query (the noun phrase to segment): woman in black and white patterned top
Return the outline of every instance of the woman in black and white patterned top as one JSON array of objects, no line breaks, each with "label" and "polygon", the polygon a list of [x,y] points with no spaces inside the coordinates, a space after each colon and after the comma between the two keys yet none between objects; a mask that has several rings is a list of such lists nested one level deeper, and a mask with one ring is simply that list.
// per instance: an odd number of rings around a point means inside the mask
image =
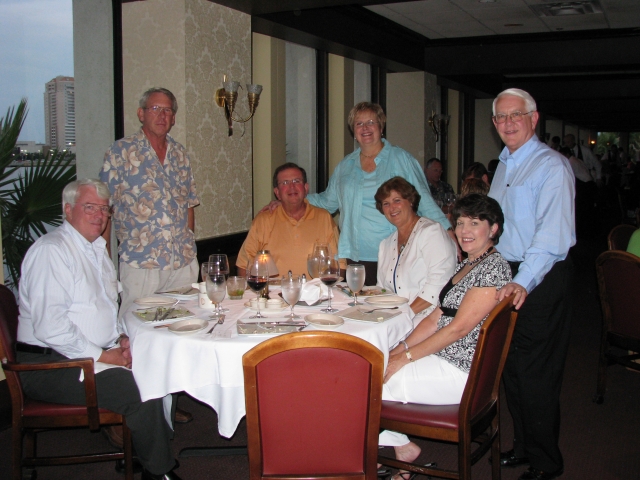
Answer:
[{"label": "woman in black and white patterned top", "polygon": [[[415,328],[409,337],[391,351],[384,379],[383,400],[439,405],[455,404],[459,403],[466,384],[481,325],[496,305],[496,291],[511,281],[511,271],[508,263],[494,248],[502,231],[504,218],[500,206],[494,199],[478,194],[472,194],[457,200],[452,212],[456,235],[462,250],[467,253],[468,258],[458,265],[453,276],[441,291],[439,306]],[[421,449],[404,435],[396,432],[383,431],[378,444],[395,447],[397,458],[409,462],[418,457]],[[402,472],[395,476],[395,480],[409,480],[410,475]]]}]

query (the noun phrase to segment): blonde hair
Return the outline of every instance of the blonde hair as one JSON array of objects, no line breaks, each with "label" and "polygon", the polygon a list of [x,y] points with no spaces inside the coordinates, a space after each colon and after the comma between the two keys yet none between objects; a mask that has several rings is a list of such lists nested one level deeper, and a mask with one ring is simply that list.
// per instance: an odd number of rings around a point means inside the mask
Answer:
[{"label": "blonde hair", "polygon": [[461,197],[474,193],[483,195],[487,195],[489,193],[490,187],[482,180],[474,177],[464,180],[461,186],[460,193]]}]

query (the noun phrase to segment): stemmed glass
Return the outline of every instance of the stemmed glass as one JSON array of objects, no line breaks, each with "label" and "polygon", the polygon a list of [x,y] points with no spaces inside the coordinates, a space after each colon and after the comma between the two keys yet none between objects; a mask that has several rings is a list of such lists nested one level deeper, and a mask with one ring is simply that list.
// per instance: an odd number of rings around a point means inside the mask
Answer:
[{"label": "stemmed glass", "polygon": [[[226,281],[227,277],[228,278],[230,271],[228,259],[226,254],[213,254],[209,256],[209,268],[211,272],[224,275]],[[219,306],[218,311],[219,314],[229,312],[229,309],[225,309]]]},{"label": "stemmed glass", "polygon": [[321,312],[328,313],[334,313],[339,310],[331,307],[332,291],[332,287],[339,279],[340,267],[339,262],[337,257],[328,256],[326,257],[320,257],[318,261],[318,271],[321,282],[327,286],[329,291],[328,305],[327,308],[321,310]]},{"label": "stemmed glass", "polygon": [[[269,280],[269,274],[268,263],[262,260],[260,255],[248,262],[247,269],[246,268],[247,283],[251,290],[257,294],[259,299],[261,290],[266,286]],[[248,318],[265,318],[260,312],[259,301],[257,304],[257,314]]]},{"label": "stemmed glass", "polygon": [[[226,282],[224,274],[218,273],[210,273],[205,278],[207,294],[209,298],[215,305],[216,309],[210,318],[222,317],[222,312],[220,309],[220,304],[225,297],[226,293]],[[211,270],[211,265],[209,265],[209,266]]]},{"label": "stemmed glass", "polygon": [[294,305],[300,300],[302,289],[301,277],[298,275],[291,275],[291,276],[283,278],[281,282],[282,292],[282,298],[291,306],[291,313],[286,317],[292,320],[300,317],[294,314]]},{"label": "stemmed glass", "polygon": [[307,261],[307,265],[308,271],[310,278],[318,278],[318,257],[316,257],[313,253],[308,255]]},{"label": "stemmed glass", "polygon": [[357,294],[363,287],[365,282],[365,278],[366,274],[364,265],[358,264],[352,264],[347,266],[346,275],[347,284],[354,296],[354,301],[348,304],[349,306],[353,306],[362,305],[357,300]]}]

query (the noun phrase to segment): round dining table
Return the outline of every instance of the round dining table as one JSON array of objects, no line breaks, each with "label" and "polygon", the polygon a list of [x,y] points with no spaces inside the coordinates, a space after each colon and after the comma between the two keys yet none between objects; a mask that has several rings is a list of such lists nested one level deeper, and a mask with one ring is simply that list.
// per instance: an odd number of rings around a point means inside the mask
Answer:
[{"label": "round dining table", "polygon": [[[178,335],[165,328],[157,328],[158,322],[144,322],[133,313],[141,307],[135,304],[123,315],[123,326],[131,340],[132,358],[132,370],[143,401],[183,391],[217,411],[219,434],[227,438],[231,438],[245,413],[244,385],[242,363],[242,356],[253,347],[274,335],[238,335],[237,321],[245,321],[256,313],[244,305],[256,295],[247,290],[242,300],[225,299],[222,303],[223,308],[228,309],[223,323],[216,326],[212,333],[208,333],[218,320],[210,319],[213,310],[200,308],[197,299],[183,300],[176,307],[185,308],[194,313],[196,318],[210,320],[206,329],[190,335]],[[389,350],[408,335],[414,327],[410,307],[406,304],[398,307],[398,315],[380,322],[367,322],[344,318],[344,323],[333,331],[356,336],[371,343],[383,352],[386,367]],[[353,299],[334,287],[333,306],[343,311]],[[305,315],[317,313],[326,306],[324,302],[317,306],[296,305],[295,312],[303,320]],[[285,321],[284,316],[290,312],[288,308],[280,312],[266,311],[270,321]],[[278,289],[271,286],[271,298],[277,298]],[[312,324],[305,331],[317,329]]]}]

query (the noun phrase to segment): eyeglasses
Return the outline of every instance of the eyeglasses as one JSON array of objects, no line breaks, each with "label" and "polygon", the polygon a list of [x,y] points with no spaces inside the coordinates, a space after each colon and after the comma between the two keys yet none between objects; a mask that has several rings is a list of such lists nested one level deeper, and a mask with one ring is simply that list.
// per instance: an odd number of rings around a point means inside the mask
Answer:
[{"label": "eyeglasses", "polygon": [[281,182],[278,183],[278,186],[286,186],[290,184],[297,185],[301,184],[303,183],[303,179],[299,178],[294,178],[296,179],[289,180],[285,180]]},{"label": "eyeglasses", "polygon": [[492,117],[495,122],[499,124],[507,122],[507,118],[510,118],[511,122],[518,122],[522,121],[524,115],[527,115],[532,113],[535,111],[531,111],[523,113],[519,111],[517,111],[510,114],[506,114],[500,113]]},{"label": "eyeglasses", "polygon": [[170,107],[164,107],[155,105],[150,107],[144,108],[148,111],[149,111],[155,115],[159,115],[160,113],[164,113],[167,115],[171,115],[174,113],[172,108]]},{"label": "eyeglasses", "polygon": [[355,127],[358,128],[369,127],[373,127],[374,125],[378,125],[379,123],[378,121],[370,120],[369,120],[365,122],[359,122],[355,123]]},{"label": "eyeglasses", "polygon": [[112,214],[112,206],[94,204],[90,203],[85,203],[87,204],[82,204],[83,210],[85,214],[90,215],[94,215],[99,212],[104,216],[110,217]]}]

